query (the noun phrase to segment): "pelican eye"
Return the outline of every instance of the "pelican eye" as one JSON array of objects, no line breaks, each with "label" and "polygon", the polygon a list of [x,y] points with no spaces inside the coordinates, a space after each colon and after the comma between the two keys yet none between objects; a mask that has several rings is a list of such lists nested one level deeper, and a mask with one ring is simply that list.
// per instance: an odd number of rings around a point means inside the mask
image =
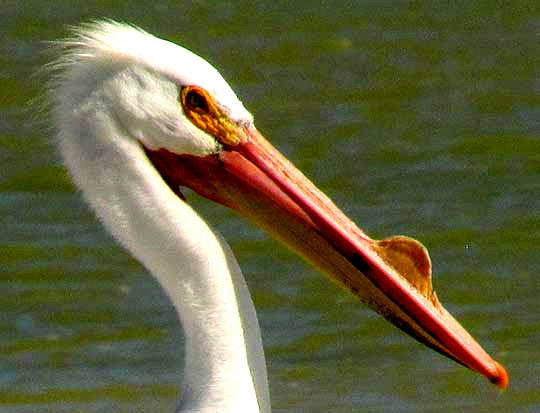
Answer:
[{"label": "pelican eye", "polygon": [[205,89],[197,86],[186,86],[181,88],[180,92],[179,101],[186,113],[196,113],[200,115],[217,115],[216,109],[211,97]]},{"label": "pelican eye", "polygon": [[181,105],[185,115],[193,124],[203,131],[212,136],[221,144],[236,145],[242,140],[246,140],[242,128],[232,121],[229,118],[216,103],[211,94],[203,88],[198,86],[185,86],[180,89],[178,100]]},{"label": "pelican eye", "polygon": [[208,112],[208,103],[205,97],[199,91],[195,90],[191,90],[186,93],[185,99],[185,103],[193,110],[198,110]]}]

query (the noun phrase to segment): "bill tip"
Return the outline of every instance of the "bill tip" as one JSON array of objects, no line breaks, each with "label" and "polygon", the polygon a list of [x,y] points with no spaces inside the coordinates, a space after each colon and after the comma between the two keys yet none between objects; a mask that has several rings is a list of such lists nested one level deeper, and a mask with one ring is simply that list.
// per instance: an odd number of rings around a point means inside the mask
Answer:
[{"label": "bill tip", "polygon": [[508,374],[507,373],[505,369],[502,365],[495,361],[496,373],[496,377],[495,375],[492,379],[491,377],[491,382],[501,389],[503,390],[507,389],[509,382]]}]

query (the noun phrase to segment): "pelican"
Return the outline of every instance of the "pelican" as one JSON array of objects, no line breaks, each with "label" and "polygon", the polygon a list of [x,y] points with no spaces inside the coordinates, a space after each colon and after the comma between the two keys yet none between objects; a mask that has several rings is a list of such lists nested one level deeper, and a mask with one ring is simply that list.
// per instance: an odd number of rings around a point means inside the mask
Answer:
[{"label": "pelican", "polygon": [[423,344],[482,375],[501,388],[508,386],[508,375],[440,304],[431,284],[431,261],[425,248],[416,240],[398,235],[377,242],[366,235],[262,136],[255,126],[253,118],[217,70],[199,56],[179,46],[153,36],[136,27],[111,21],[97,21],[74,28],[71,38],[60,42],[60,55],[51,66],[50,99],[57,146],[70,175],[104,226],[158,280],[177,312],[186,336],[184,381],[178,412],[269,412],[271,408],[261,336],[254,306],[237,262],[223,238],[189,206],[180,188],[186,187],[211,200],[223,204],[263,228],[364,303]]}]

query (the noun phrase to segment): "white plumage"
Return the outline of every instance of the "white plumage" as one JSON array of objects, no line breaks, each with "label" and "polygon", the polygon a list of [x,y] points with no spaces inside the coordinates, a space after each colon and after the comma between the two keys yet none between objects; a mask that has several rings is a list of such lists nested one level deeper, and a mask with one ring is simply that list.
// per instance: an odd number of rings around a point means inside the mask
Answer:
[{"label": "white plumage", "polygon": [[[54,82],[52,93],[55,103],[53,114],[58,130],[58,143],[65,162],[75,182],[102,222],[113,234],[158,280],[170,298],[182,322],[186,338],[186,373],[182,397],[182,411],[226,411],[249,412],[270,410],[265,364],[260,334],[254,308],[242,274],[228,246],[189,205],[174,194],[148,160],[139,141],[151,148],[167,147],[182,153],[204,155],[217,151],[215,140],[190,123],[179,109],[176,82],[200,85],[210,89],[232,116],[245,122],[251,122],[251,117],[216,70],[202,59],[183,48],[153,37],[132,27],[111,23],[102,23],[84,27],[76,41],[66,43],[67,52],[56,65],[62,69]],[[169,59],[181,68],[188,66],[194,69],[186,73],[172,72],[162,57]]]}]

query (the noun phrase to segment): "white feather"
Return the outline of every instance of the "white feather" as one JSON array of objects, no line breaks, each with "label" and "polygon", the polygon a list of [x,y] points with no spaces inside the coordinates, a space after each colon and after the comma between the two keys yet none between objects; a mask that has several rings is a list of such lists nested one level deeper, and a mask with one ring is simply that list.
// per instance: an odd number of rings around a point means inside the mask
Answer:
[{"label": "white feather", "polygon": [[219,146],[214,139],[197,128],[185,117],[178,102],[178,89],[184,85],[198,85],[205,88],[238,122],[252,122],[250,115],[218,72],[204,60],[185,49],[154,37],[138,29],[117,23],[104,22],[78,28],[75,38],[65,43],[65,53],[54,66],[57,73],[50,91],[54,106],[52,111],[61,153],[73,179],[106,227],[158,280],[170,298],[184,327],[186,339],[186,369],[181,406],[182,411],[216,412],[220,411],[249,412],[270,410],[266,370],[259,329],[254,308],[242,274],[228,246],[193,209],[174,194],[148,160],[140,144],[156,149],[163,147],[175,152],[203,155],[215,152]]}]

